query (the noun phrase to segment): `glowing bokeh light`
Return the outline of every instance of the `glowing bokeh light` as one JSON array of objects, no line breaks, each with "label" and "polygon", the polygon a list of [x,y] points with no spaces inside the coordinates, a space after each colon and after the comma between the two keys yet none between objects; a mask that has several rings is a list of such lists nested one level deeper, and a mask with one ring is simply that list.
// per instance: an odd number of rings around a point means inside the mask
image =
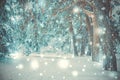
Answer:
[{"label": "glowing bokeh light", "polygon": [[106,30],[106,28],[97,28],[96,30],[96,34],[97,33],[101,35],[105,34]]},{"label": "glowing bokeh light", "polygon": [[76,71],[72,71],[72,74],[74,77],[78,76],[78,71],[74,70]]},{"label": "glowing bokeh light", "polygon": [[80,11],[78,7],[74,7],[73,9],[73,13],[79,13]]},{"label": "glowing bokeh light", "polygon": [[69,67],[69,61],[65,59],[61,60],[58,61],[58,66],[63,69],[65,69]]},{"label": "glowing bokeh light", "polygon": [[40,73],[40,76],[43,76],[43,73]]},{"label": "glowing bokeh light", "polygon": [[36,60],[32,60],[31,63],[31,67],[33,70],[37,70],[39,67],[39,62]]},{"label": "glowing bokeh light", "polygon": [[15,59],[19,59],[23,57],[23,54],[18,52],[14,52],[16,53],[10,54],[10,55],[11,58]]},{"label": "glowing bokeh light", "polygon": [[86,69],[82,69],[83,73],[85,70]]},{"label": "glowing bokeh light", "polygon": [[19,64],[19,65],[15,67],[18,69],[23,69],[24,68],[23,64]]}]

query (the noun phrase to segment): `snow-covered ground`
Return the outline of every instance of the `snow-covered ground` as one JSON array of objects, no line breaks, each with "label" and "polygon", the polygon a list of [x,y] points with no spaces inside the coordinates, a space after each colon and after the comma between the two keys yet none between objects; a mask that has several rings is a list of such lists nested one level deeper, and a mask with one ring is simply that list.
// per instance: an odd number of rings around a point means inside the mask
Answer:
[{"label": "snow-covered ground", "polygon": [[71,57],[73,56],[66,57],[69,55],[64,55],[54,56],[56,55],[48,57],[48,55],[44,55],[38,56],[30,55],[32,56],[25,56],[18,59],[12,59],[14,60],[9,59],[9,63],[7,60],[0,62],[0,80],[120,80],[120,74],[119,72],[115,72],[107,71],[102,70],[102,64],[100,63],[93,62],[91,61],[91,57]]}]

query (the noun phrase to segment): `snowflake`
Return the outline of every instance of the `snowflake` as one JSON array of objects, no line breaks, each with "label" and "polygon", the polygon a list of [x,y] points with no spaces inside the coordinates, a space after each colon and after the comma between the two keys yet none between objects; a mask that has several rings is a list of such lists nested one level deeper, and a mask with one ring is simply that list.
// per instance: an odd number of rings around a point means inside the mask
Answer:
[{"label": "snowflake", "polygon": [[72,74],[74,77],[78,76],[78,71],[74,70],[73,72],[72,70]]},{"label": "snowflake", "polygon": [[57,63],[60,68],[65,69],[69,67],[69,61],[65,59],[63,60],[59,60],[58,63]]},{"label": "snowflake", "polygon": [[102,6],[101,10],[105,10],[107,8],[103,7]]},{"label": "snowflake", "polygon": [[94,75],[97,75],[97,73],[94,73]]},{"label": "snowflake", "polygon": [[43,76],[43,73],[38,74],[41,76]]},{"label": "snowflake", "polygon": [[67,77],[63,76],[63,80],[64,79]]},{"label": "snowflake", "polygon": [[21,76],[21,73],[19,73],[18,76]]},{"label": "snowflake", "polygon": [[104,16],[103,18],[103,15],[100,15],[99,18],[101,20],[103,20]]},{"label": "snowflake", "polygon": [[35,70],[39,68],[39,64],[37,60],[32,60],[31,63],[31,67],[34,71]]},{"label": "snowflake", "polygon": [[24,68],[23,64],[18,64],[20,65],[16,66],[16,68],[21,70],[22,69]]},{"label": "snowflake", "polygon": [[105,74],[104,70],[102,73],[103,74]]},{"label": "snowflake", "polygon": [[82,71],[85,72],[85,69],[83,67]]},{"label": "snowflake", "polygon": [[71,68],[74,66],[70,65],[68,66]]},{"label": "snowflake", "polygon": [[48,62],[43,63],[47,66],[48,64]]},{"label": "snowflake", "polygon": [[87,65],[83,65],[84,69],[86,66]]},{"label": "snowflake", "polygon": [[52,58],[51,61],[54,62],[55,60],[56,59]]},{"label": "snowflake", "polygon": [[74,7],[73,9],[73,13],[79,13],[80,11],[78,7]]},{"label": "snowflake", "polygon": [[53,80],[55,78],[53,74],[51,77]]},{"label": "snowflake", "polygon": [[28,63],[30,60],[28,57],[27,59]]}]

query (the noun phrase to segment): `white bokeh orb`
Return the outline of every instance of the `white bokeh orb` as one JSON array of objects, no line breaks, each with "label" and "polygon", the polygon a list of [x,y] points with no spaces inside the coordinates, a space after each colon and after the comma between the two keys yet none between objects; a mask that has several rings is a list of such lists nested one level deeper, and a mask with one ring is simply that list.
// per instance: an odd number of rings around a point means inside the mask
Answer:
[{"label": "white bokeh orb", "polygon": [[59,68],[64,69],[68,68],[69,66],[69,61],[65,59],[61,60],[59,60],[57,64],[58,64]]},{"label": "white bokeh orb", "polygon": [[16,68],[21,70],[22,69],[24,68],[23,64],[20,64],[16,66]]},{"label": "white bokeh orb", "polygon": [[74,77],[78,76],[78,71],[74,70],[73,72],[72,70],[72,74]]},{"label": "white bokeh orb", "polygon": [[39,67],[39,62],[36,60],[32,60],[30,64],[32,69],[35,70],[37,70]]}]

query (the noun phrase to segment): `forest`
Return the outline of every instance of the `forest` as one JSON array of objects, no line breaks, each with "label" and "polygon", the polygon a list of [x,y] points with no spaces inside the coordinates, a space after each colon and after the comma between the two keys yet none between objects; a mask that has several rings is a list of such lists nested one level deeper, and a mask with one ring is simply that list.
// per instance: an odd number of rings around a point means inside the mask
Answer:
[{"label": "forest", "polygon": [[83,57],[88,56],[92,59],[93,62],[103,62],[101,67],[105,70],[110,71],[118,71],[117,65],[117,55],[120,55],[120,1],[118,0],[0,0],[0,60],[4,60],[6,58],[11,56],[12,55],[21,53],[25,56],[29,57],[32,54],[40,55],[41,54],[46,54],[46,53],[50,55],[55,54],[72,55],[75,57],[79,58]]}]

